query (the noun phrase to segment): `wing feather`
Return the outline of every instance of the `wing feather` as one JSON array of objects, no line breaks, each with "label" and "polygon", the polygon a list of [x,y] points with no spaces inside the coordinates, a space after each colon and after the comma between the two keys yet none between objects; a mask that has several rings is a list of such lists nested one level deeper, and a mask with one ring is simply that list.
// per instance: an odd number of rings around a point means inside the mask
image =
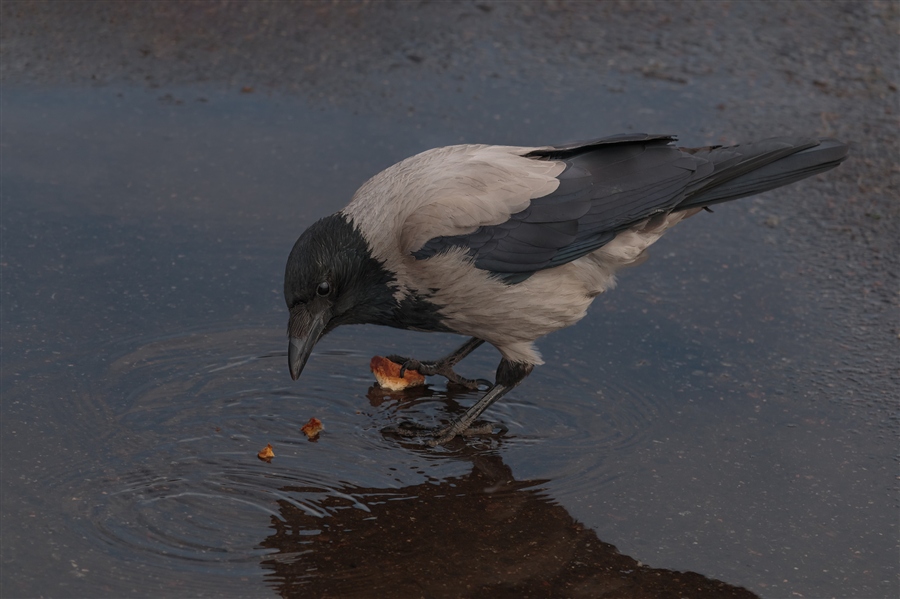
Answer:
[{"label": "wing feather", "polygon": [[847,146],[837,141],[802,138],[778,138],[732,147],[679,148],[674,145],[675,137],[666,135],[625,134],[584,142],[536,148],[497,146],[452,146],[421,153],[390,167],[364,184],[344,211],[362,229],[375,254],[397,272],[410,255],[418,262],[452,250],[462,249],[478,267],[512,284],[524,280],[535,272],[571,262],[604,246],[620,233],[658,214],[697,208],[770,189],[836,166],[847,156]]},{"label": "wing feather", "polygon": [[544,196],[531,199],[528,207],[510,215],[504,223],[482,225],[472,232],[433,237],[412,254],[418,259],[425,259],[456,247],[465,247],[477,267],[509,280],[521,281],[524,275],[572,261],[607,244],[622,227],[654,213],[672,209],[682,198],[683,190],[707,161],[680,152],[669,144],[671,137],[638,135],[611,142],[586,142],[580,154],[574,145],[555,152],[544,150],[528,154],[537,160],[559,160],[565,167],[557,177],[559,184],[554,191]]}]

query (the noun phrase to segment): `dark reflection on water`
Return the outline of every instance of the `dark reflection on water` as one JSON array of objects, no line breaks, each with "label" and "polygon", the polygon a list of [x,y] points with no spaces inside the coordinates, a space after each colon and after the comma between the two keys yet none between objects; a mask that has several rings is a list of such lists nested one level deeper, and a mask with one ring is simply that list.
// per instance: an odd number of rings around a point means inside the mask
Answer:
[{"label": "dark reflection on water", "polygon": [[[654,590],[691,588],[697,593],[736,589],[701,576],[649,569],[620,554],[573,518],[540,487],[545,481],[516,481],[500,454],[526,455],[557,439],[569,448],[529,458],[535,468],[555,473],[559,480],[586,478],[597,489],[609,478],[604,459],[642,439],[638,431],[652,421],[652,409],[642,416],[641,400],[606,406],[592,425],[595,437],[577,431],[572,418],[592,422],[578,403],[547,407],[537,423],[531,401],[511,401],[493,414],[511,429],[508,434],[472,438],[432,450],[383,436],[379,430],[398,419],[441,421],[463,411],[478,395],[435,384],[399,393],[380,390],[366,370],[369,355],[346,347],[350,338],[378,345],[374,329],[360,329],[325,340],[302,384],[291,384],[285,375],[282,335],[266,328],[201,331],[154,340],[114,357],[94,375],[91,393],[72,393],[65,402],[47,404],[49,422],[67,423],[57,440],[70,453],[65,461],[43,464],[52,446],[35,445],[31,454],[19,454],[42,468],[32,484],[53,492],[48,501],[31,503],[32,515],[43,513],[68,538],[79,538],[78,554],[67,554],[69,574],[104,596],[131,593],[137,580],[144,591],[228,595],[235,579],[249,584],[263,566],[266,582],[284,596],[437,596],[561,593],[589,597],[602,588],[616,589],[619,596]],[[38,375],[48,364],[16,364],[13,370],[31,386],[6,388],[5,399],[15,405],[29,403],[29,393],[45,398],[56,385]],[[322,418],[326,429],[313,444],[299,430],[309,416]],[[89,368],[92,359],[70,353],[48,365]],[[259,461],[255,452],[271,442],[277,454],[270,464]],[[421,355],[428,350],[428,336],[418,336],[408,346]],[[590,452],[590,459],[569,461],[566,452]],[[491,360],[490,356],[473,356],[475,368]],[[67,505],[60,515],[55,500],[63,496]],[[261,541],[267,526],[276,531]]]},{"label": "dark reflection on water", "polygon": [[[326,340],[303,384],[276,384],[284,378],[285,352],[266,349],[283,344],[282,336],[269,330],[239,329],[193,333],[150,342],[108,363],[95,393],[119,402],[111,429],[94,433],[78,427],[71,430],[79,438],[93,443],[98,463],[90,452],[69,461],[69,468],[49,473],[40,483],[50,488],[64,487],[79,501],[77,531],[98,551],[115,558],[138,559],[157,578],[168,568],[248,573],[261,561],[269,563],[269,544],[257,541],[266,521],[293,528],[297,512],[325,522],[336,513],[336,506],[351,506],[363,513],[377,509],[372,498],[389,496],[430,515],[414,521],[429,527],[428,519],[443,519],[446,536],[465,537],[467,527],[490,529],[495,524],[474,522],[480,507],[461,519],[460,505],[433,505],[434,494],[421,489],[459,489],[449,493],[466,504],[476,487],[505,501],[535,483],[514,484],[509,469],[491,457],[502,451],[524,455],[555,439],[566,443],[571,452],[591,452],[591,458],[566,465],[565,452],[530,458],[535,467],[554,472],[558,478],[585,477],[597,488],[606,480],[604,457],[631,446],[649,420],[640,415],[641,400],[608,406],[593,426],[594,436],[573,433],[578,404],[547,407],[538,422],[531,421],[536,412],[530,402],[510,402],[494,413],[512,432],[463,440],[433,450],[381,435],[381,428],[400,419],[439,422],[463,411],[478,395],[431,385],[399,393],[380,390],[366,370],[367,354],[341,347],[348,337]],[[322,419],[326,429],[313,444],[299,430],[310,415]],[[88,396],[69,403],[74,422],[88,417],[97,407]],[[406,554],[386,545],[381,552],[384,560],[405,568]],[[471,539],[480,552],[494,552],[501,536]],[[267,443],[274,445],[275,457],[271,464],[258,461],[255,453]],[[335,572],[322,568],[308,576],[327,586]],[[545,494],[520,496],[560,512]],[[342,543],[357,544],[343,525],[329,525],[341,531]],[[538,579],[558,576],[555,572],[529,572]],[[425,337],[411,347],[425,353]],[[351,339],[373,329],[351,330]],[[463,474],[475,463],[478,476]],[[484,565],[489,570],[506,561]],[[489,474],[495,482],[482,485]],[[548,531],[559,525],[548,520]],[[189,583],[184,590],[202,587]]]},{"label": "dark reflection on water", "polygon": [[[468,474],[399,488],[368,488],[348,486],[333,490],[312,486],[287,486],[280,489],[292,498],[278,500],[279,514],[271,516],[272,533],[261,545],[277,551],[263,559],[262,566],[271,572],[266,579],[282,597],[567,597],[592,598],[611,596],[625,599],[642,597],[753,598],[753,592],[693,573],[651,568],[621,553],[574,519],[539,487],[544,481],[517,481],[498,453],[464,450],[452,458],[472,465]],[[313,509],[302,499],[319,498]]]}]

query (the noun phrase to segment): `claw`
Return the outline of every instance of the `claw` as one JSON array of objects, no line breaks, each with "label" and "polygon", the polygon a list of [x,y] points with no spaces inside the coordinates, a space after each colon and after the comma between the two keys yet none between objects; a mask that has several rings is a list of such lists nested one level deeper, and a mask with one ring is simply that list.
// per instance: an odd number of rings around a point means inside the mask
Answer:
[{"label": "claw", "polygon": [[424,363],[417,360],[396,355],[390,355],[385,358],[401,366],[400,367],[399,377],[403,378],[407,370],[414,370],[423,375],[427,376],[435,374],[433,364],[428,362]]},{"label": "claw", "polygon": [[472,338],[454,352],[438,360],[425,362],[397,355],[390,355],[386,358],[400,366],[400,377],[403,378],[407,370],[414,370],[425,376],[441,375],[449,381],[463,386],[468,389],[477,390],[483,385],[489,387],[493,384],[483,379],[468,379],[457,374],[453,369],[458,362],[484,343],[482,339]]},{"label": "claw", "polygon": [[414,370],[425,376],[432,376],[437,375],[442,376],[451,382],[472,390],[477,390],[484,386],[489,387],[493,384],[485,379],[469,379],[461,376],[454,371],[451,364],[445,360],[440,360],[432,362],[421,362],[415,359],[407,358],[395,355],[390,355],[386,358],[400,366],[399,377],[403,378],[407,370]]}]

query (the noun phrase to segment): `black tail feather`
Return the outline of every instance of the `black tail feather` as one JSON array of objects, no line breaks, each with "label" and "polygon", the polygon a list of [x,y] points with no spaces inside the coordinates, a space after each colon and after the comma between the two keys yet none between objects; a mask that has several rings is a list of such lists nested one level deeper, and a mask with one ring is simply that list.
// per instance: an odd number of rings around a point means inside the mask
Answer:
[{"label": "black tail feather", "polygon": [[826,138],[817,140],[806,138],[775,138],[751,144],[728,147],[704,149],[693,153],[701,156],[706,153],[708,159],[714,163],[716,171],[695,190],[690,190],[677,209],[683,209],[703,207],[761,193],[799,180],[833,168],[845,159],[849,150],[847,145],[834,139]]}]

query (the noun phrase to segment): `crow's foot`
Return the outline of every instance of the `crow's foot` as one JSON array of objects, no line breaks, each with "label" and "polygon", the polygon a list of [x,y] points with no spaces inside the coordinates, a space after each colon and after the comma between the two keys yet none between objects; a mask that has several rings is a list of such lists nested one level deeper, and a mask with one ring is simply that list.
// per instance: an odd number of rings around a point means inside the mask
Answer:
[{"label": "crow's foot", "polygon": [[421,361],[396,355],[391,355],[386,358],[400,365],[401,365],[400,376],[402,378],[407,370],[414,370],[425,376],[442,376],[452,383],[459,385],[471,390],[476,390],[489,387],[493,384],[485,379],[470,379],[463,377],[455,372],[452,367],[455,362],[448,359],[444,359],[433,361]]}]

